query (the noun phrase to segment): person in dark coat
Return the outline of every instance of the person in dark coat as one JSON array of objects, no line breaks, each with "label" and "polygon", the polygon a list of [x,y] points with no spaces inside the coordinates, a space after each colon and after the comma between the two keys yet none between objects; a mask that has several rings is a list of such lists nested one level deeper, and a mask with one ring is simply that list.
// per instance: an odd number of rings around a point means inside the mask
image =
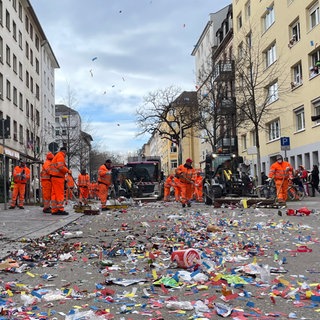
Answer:
[{"label": "person in dark coat", "polygon": [[317,165],[313,165],[313,170],[311,172],[311,183],[312,193],[312,197],[315,197],[315,190],[317,190],[320,194],[319,187],[319,170]]}]

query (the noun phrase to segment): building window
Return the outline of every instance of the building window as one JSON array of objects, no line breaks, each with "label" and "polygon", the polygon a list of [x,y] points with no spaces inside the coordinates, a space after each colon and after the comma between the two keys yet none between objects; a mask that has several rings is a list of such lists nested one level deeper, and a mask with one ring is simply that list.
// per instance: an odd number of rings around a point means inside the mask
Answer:
[{"label": "building window", "polygon": [[268,30],[275,21],[274,7],[272,6],[266,8],[267,10],[267,11],[263,17],[263,19],[264,31]]},{"label": "building window", "polygon": [[40,68],[39,61],[36,57],[35,62],[36,60],[36,71],[39,76]]},{"label": "building window", "polygon": [[15,22],[13,20],[12,24],[13,30],[13,36],[14,40],[17,40],[17,27]]},{"label": "building window", "polygon": [[6,96],[8,100],[11,100],[11,84],[9,80],[7,80],[6,83]]},{"label": "building window", "polygon": [[3,100],[3,75],[4,74],[0,73],[0,99]]},{"label": "building window", "polygon": [[19,6],[18,13],[20,21],[22,21],[22,10],[23,12],[22,8],[22,4],[19,2]]},{"label": "building window", "polygon": [[16,141],[18,141],[18,128],[17,121],[14,120],[13,123],[13,139]]},{"label": "building window", "polygon": [[3,26],[3,4],[2,0],[0,0],[0,25]]},{"label": "building window", "polygon": [[0,61],[2,64],[3,60],[3,40],[1,36],[0,38]]},{"label": "building window", "polygon": [[17,88],[15,87],[13,87],[13,103],[16,107],[18,104],[18,95]]},{"label": "building window", "polygon": [[250,0],[245,4],[245,16],[247,20],[250,18],[251,14],[251,5]]},{"label": "building window", "polygon": [[[313,115],[316,116],[320,116],[320,99],[316,99],[318,100],[312,102],[313,110]],[[318,120],[315,121],[316,124],[320,124],[320,119]]]},{"label": "building window", "polygon": [[6,9],[6,27],[10,32],[10,14]]},{"label": "building window", "polygon": [[23,110],[23,94],[21,93],[19,93],[19,109],[22,110]]},{"label": "building window", "polygon": [[302,84],[302,66],[301,61],[294,66],[292,68],[292,81],[291,85],[292,89],[301,84]]},{"label": "building window", "polygon": [[303,107],[298,109],[295,112],[296,127],[296,131],[300,131],[305,129],[305,116],[304,109]]},{"label": "building window", "polygon": [[10,67],[11,65],[11,51],[9,46],[6,46],[6,62]]},{"label": "building window", "polygon": [[319,49],[308,56],[310,56],[310,78],[312,78],[318,74],[319,74],[320,62],[320,49]]},{"label": "building window", "polygon": [[292,24],[290,26],[290,37],[291,37],[289,41],[288,47],[291,48],[296,42],[300,41],[301,37],[300,30],[300,24],[299,19]]},{"label": "building window", "polygon": [[176,153],[177,151],[177,144],[176,143],[172,143],[170,148],[170,152],[172,153]]},{"label": "building window", "polygon": [[23,67],[21,62],[19,62],[19,77],[22,81],[23,77]]},{"label": "building window", "polygon": [[276,44],[274,43],[273,45],[268,48],[265,52],[265,54],[266,68],[267,68],[276,61]]},{"label": "building window", "polygon": [[171,160],[170,162],[171,170],[177,168],[178,166],[178,161],[176,160]]},{"label": "building window", "polygon": [[24,141],[23,136],[23,126],[21,125],[19,125],[19,143],[22,144],[23,144],[23,139]]},{"label": "building window", "polygon": [[242,13],[240,13],[237,18],[237,26],[238,30],[242,28]]},{"label": "building window", "polygon": [[278,82],[274,83],[267,88],[267,104],[269,104],[275,102],[278,98]]},{"label": "building window", "polygon": [[250,132],[251,138],[252,146],[256,146],[257,145],[256,140],[256,132],[257,131],[253,130]]},{"label": "building window", "polygon": [[36,33],[35,38],[35,44],[37,51],[39,51],[40,45],[40,41],[38,36]]},{"label": "building window", "polygon": [[14,73],[18,74],[17,73],[17,58],[15,54],[13,54],[13,69]]},{"label": "building window", "polygon": [[25,55],[28,60],[29,58],[29,45],[27,41],[25,43]]},{"label": "building window", "polygon": [[238,59],[242,59],[244,55],[243,53],[244,51],[243,46],[243,42],[241,42],[238,47]]},{"label": "building window", "polygon": [[26,115],[28,119],[30,116],[30,112],[29,101],[30,100],[26,99]]},{"label": "building window", "polygon": [[319,24],[319,3],[317,2],[309,9],[310,25],[310,29],[313,29],[315,26]]},{"label": "building window", "polygon": [[39,126],[40,124],[40,113],[37,109],[36,112],[36,120],[35,118],[36,122],[36,125]]},{"label": "building window", "polygon": [[55,129],[55,135],[58,136],[60,135],[59,129]]},{"label": "building window", "polygon": [[268,129],[269,141],[272,141],[280,138],[280,122],[278,118],[277,120],[273,121],[268,124]]},{"label": "building window", "polygon": [[246,36],[246,42],[247,48],[251,48],[252,46],[252,32],[249,32]]},{"label": "building window", "polygon": [[245,134],[241,136],[242,149],[245,150],[247,149],[247,135]]},{"label": "building window", "polygon": [[22,50],[22,44],[23,40],[22,39],[22,34],[20,30],[19,33],[19,37],[18,35],[19,40],[18,38],[19,46]]}]

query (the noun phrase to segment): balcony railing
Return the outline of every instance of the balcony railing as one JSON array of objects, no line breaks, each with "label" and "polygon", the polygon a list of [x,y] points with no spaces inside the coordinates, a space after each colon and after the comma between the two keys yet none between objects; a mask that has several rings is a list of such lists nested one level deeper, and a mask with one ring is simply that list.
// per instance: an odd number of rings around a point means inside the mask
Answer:
[{"label": "balcony railing", "polygon": [[235,76],[234,60],[228,60],[226,61],[220,61],[214,66],[213,70],[212,79],[214,82],[223,81],[229,81],[234,80]]}]

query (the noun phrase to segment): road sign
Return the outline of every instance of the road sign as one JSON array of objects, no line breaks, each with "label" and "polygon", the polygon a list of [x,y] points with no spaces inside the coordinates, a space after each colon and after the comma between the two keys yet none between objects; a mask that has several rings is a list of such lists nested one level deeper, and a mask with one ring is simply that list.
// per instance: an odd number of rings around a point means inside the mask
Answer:
[{"label": "road sign", "polygon": [[281,150],[290,150],[290,138],[288,137],[281,137],[280,140],[281,146]]}]

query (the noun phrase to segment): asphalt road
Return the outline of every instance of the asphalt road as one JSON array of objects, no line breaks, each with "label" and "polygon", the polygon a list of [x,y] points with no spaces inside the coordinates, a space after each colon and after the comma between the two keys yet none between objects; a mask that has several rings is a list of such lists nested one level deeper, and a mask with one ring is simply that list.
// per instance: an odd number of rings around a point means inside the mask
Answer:
[{"label": "asphalt road", "polygon": [[[288,202],[288,209],[297,209],[305,207],[313,211],[309,216],[288,216],[285,209],[250,208],[246,209],[229,206],[216,208],[194,203],[191,208],[182,209],[179,204],[162,202],[141,204],[118,210],[107,211],[95,216],[84,215],[70,211],[70,216],[57,217],[42,213],[40,208],[27,206],[25,210],[1,210],[1,231],[2,263],[5,257],[11,258],[19,265],[15,268],[0,271],[1,301],[6,305],[4,309],[17,314],[13,316],[2,315],[0,319],[20,319],[24,304],[32,315],[32,319],[87,319],[175,319],[217,319],[221,307],[232,314],[226,317],[237,319],[286,319],[290,318],[305,319],[318,319],[320,307],[317,296],[320,268],[319,252],[320,214],[320,196],[299,202]],[[192,248],[201,253],[201,259],[197,266],[185,270],[170,261],[171,252],[179,248]],[[208,226],[215,226],[209,233]],[[69,315],[78,311],[78,316]],[[78,237],[69,236],[78,233]]]}]

